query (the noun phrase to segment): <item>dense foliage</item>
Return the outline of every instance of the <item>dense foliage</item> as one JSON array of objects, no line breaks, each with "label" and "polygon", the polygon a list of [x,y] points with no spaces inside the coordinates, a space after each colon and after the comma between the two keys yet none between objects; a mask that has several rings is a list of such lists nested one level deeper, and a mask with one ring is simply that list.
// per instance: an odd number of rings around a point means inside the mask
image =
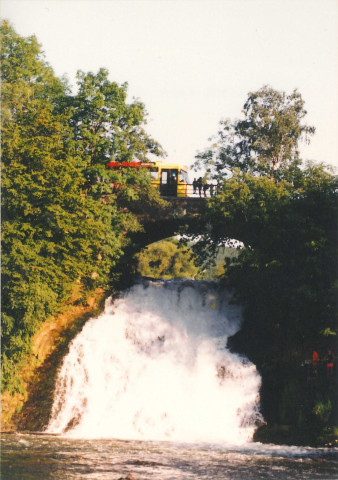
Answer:
[{"label": "dense foliage", "polygon": [[148,246],[136,255],[137,261],[137,271],[141,276],[166,279],[191,279],[217,281],[223,277],[225,273],[225,259],[229,259],[237,257],[238,253],[236,249],[229,247],[221,247],[213,256],[209,265],[202,268],[195,255],[191,245],[187,245],[174,237],[168,239],[153,243]]},{"label": "dense foliage", "polygon": [[148,246],[137,255],[138,263],[138,272],[143,276],[168,279],[176,278],[195,278],[198,272],[198,269],[195,265],[192,253],[187,247],[180,247],[177,241],[169,239],[154,243]]},{"label": "dense foliage", "polygon": [[[65,81],[57,78],[46,61],[35,37],[23,38],[15,32],[7,21],[1,23],[2,139],[2,387],[11,391],[18,387],[16,373],[25,354],[30,353],[31,339],[41,322],[57,312],[63,300],[69,296],[75,284],[81,284],[84,297],[87,289],[108,285],[110,271],[123,254],[123,250],[128,241],[127,233],[141,228],[132,210],[161,204],[157,194],[151,189],[148,177],[132,169],[117,173],[104,167],[109,159],[130,161],[136,158],[145,160],[148,154],[161,154],[161,148],[144,132],[145,118],[144,105],[139,102],[126,103],[127,85],[120,86],[108,80],[108,72],[102,69],[97,74],[78,72],[78,93],[72,96]],[[118,193],[112,194],[112,184],[119,182]]]},{"label": "dense foliage", "polygon": [[200,254],[210,255],[210,251],[234,238],[243,242],[244,246],[236,260],[227,265],[227,282],[237,290],[239,301],[246,306],[243,328],[230,342],[233,347],[249,356],[259,368],[263,376],[262,402],[267,421],[303,425],[308,421],[316,423],[316,404],[332,405],[327,420],[332,422],[336,404],[332,382],[328,378],[320,388],[316,382],[309,384],[302,362],[311,358],[312,350],[317,348],[323,360],[329,348],[335,350],[336,340],[337,308],[337,178],[327,166],[310,164],[302,165],[298,152],[298,142],[302,134],[311,134],[315,129],[303,125],[302,120],[305,114],[304,103],[297,92],[289,96],[265,87],[256,93],[250,94],[244,108],[244,120],[222,123],[217,142],[210,148],[198,155],[196,166],[204,164],[209,172],[218,182],[218,196],[209,200],[206,219],[209,228],[197,247]]},{"label": "dense foliage", "polygon": [[[209,236],[215,242],[226,241],[229,232],[244,243],[246,248],[241,251],[239,258],[230,268],[232,281],[252,312],[254,306],[256,327],[260,319],[264,319],[264,332],[271,344],[274,331],[283,352],[298,345],[300,341],[316,342],[322,331],[329,329],[334,331],[336,323],[335,280],[337,271],[335,262],[336,244],[336,179],[320,167],[308,166],[304,171],[297,185],[283,181],[277,182],[269,177],[257,177],[239,173],[228,180],[217,198],[211,200],[209,206],[209,215],[212,219],[212,231]],[[285,345],[282,345],[280,336],[282,332]],[[269,315],[269,324],[265,323]]]},{"label": "dense foliage", "polygon": [[301,164],[298,147],[299,140],[309,141],[309,136],[315,133],[314,127],[308,126],[301,122],[306,114],[302,97],[296,90],[289,95],[275,90],[270,87],[266,86],[256,92],[251,92],[243,108],[244,118],[236,121],[224,120],[220,121],[220,129],[216,137],[211,139],[213,143],[209,148],[197,155],[196,165],[206,165],[208,171],[212,170],[214,175],[221,178],[237,169],[252,174],[266,175],[280,179],[284,178]]}]

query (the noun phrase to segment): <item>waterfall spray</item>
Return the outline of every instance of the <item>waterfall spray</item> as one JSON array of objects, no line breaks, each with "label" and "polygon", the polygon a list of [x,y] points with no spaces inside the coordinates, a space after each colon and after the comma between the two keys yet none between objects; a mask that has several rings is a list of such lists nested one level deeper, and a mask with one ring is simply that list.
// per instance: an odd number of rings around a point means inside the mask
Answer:
[{"label": "waterfall spray", "polygon": [[125,292],[118,300],[107,299],[104,314],[87,322],[82,331],[73,341],[60,369],[57,381],[52,415],[47,429],[48,433],[59,433],[82,438],[107,438],[194,441],[223,441],[240,444],[251,439],[260,414],[258,409],[260,378],[254,365],[244,358],[226,349],[227,338],[240,329],[241,313],[239,307],[231,304],[231,294],[214,283],[201,281],[156,281],[144,280]]}]

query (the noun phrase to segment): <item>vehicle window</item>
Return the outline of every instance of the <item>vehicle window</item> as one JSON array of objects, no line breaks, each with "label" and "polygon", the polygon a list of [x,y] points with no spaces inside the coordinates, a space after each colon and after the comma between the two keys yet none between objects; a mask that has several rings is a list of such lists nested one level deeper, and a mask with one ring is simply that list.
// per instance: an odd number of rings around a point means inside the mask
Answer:
[{"label": "vehicle window", "polygon": [[158,167],[149,167],[147,172],[150,177],[155,180],[158,180],[159,178]]},{"label": "vehicle window", "polygon": [[162,170],[161,178],[161,182],[162,184],[166,184],[168,179],[168,172],[164,170]]},{"label": "vehicle window", "polygon": [[182,170],[180,170],[179,175],[179,181],[182,182],[188,183],[188,177],[187,172],[186,172]]}]

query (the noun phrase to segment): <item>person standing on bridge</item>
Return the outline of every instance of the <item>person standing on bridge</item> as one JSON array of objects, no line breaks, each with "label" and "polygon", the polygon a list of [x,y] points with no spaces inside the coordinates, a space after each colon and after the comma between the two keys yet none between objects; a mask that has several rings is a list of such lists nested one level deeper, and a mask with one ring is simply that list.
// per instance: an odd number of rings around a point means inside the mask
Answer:
[{"label": "person standing on bridge", "polygon": [[198,181],[197,182],[198,189],[199,193],[199,197],[203,196],[202,195],[202,190],[203,184],[202,177],[199,177]]},{"label": "person standing on bridge", "polygon": [[198,183],[196,179],[197,178],[194,178],[193,182],[192,186],[193,184],[193,194],[195,195],[197,193]]},{"label": "person standing on bridge", "polygon": [[207,195],[206,193],[209,188],[209,185],[206,183],[204,183],[203,188],[204,194],[204,198],[208,197],[207,196]]}]

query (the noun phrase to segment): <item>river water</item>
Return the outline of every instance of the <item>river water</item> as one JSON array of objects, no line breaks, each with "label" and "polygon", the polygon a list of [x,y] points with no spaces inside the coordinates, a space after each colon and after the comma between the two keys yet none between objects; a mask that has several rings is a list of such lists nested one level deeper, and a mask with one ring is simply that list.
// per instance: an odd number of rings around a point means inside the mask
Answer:
[{"label": "river water", "polygon": [[264,445],[252,442],[254,431],[264,421],[259,408],[259,391],[261,380],[255,366],[247,359],[227,350],[227,339],[241,327],[241,309],[233,304],[231,294],[215,283],[190,281],[153,281],[144,279],[116,299],[107,299],[105,310],[99,317],[89,320],[72,343],[58,373],[52,414],[46,432],[2,435],[2,464],[1,479],[76,479],[115,480],[131,475],[137,480],[148,479],[297,479],[338,479],[336,450]]},{"label": "river water", "polygon": [[137,480],[188,480],[192,479],[211,480],[228,480],[271,479],[281,480],[304,479],[338,479],[337,470],[338,462],[337,453],[332,450],[297,447],[288,447],[250,443],[240,445],[183,443],[130,440],[98,439],[75,439],[56,436],[24,434],[25,435],[2,435],[2,463],[1,480],[117,480],[131,474]]}]

